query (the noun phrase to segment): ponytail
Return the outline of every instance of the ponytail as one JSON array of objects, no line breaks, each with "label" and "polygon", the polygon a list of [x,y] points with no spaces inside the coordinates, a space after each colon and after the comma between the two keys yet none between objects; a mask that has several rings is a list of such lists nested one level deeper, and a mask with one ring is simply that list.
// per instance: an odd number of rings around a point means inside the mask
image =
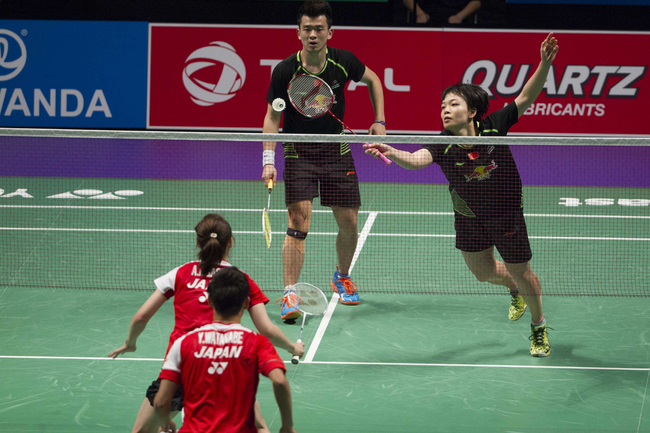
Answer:
[{"label": "ponytail", "polygon": [[232,231],[228,222],[221,216],[217,214],[208,214],[199,222],[195,228],[197,235],[197,242],[200,249],[198,256],[200,263],[200,271],[203,276],[207,276],[220,263],[225,255],[228,244],[232,236]]}]

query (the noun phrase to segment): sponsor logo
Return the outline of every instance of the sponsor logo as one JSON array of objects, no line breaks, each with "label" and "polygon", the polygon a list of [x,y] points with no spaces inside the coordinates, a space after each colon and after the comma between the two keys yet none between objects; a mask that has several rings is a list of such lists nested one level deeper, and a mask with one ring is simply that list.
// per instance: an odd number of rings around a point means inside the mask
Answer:
[{"label": "sponsor logo", "polygon": [[223,373],[228,364],[227,362],[211,362],[212,366],[208,369],[208,373],[210,374],[214,374],[215,372],[219,375]]},{"label": "sponsor logo", "polygon": [[[226,101],[234,97],[237,91],[243,87],[246,77],[246,71],[244,63],[241,58],[236,52],[235,48],[225,42],[217,41],[209,44],[209,46],[200,48],[189,55],[182,75],[184,86],[189,93],[193,102],[201,106],[209,106]],[[215,83],[207,81],[209,76],[219,76]],[[213,74],[217,68],[221,68],[221,74]]]},{"label": "sponsor logo", "polygon": [[[566,97],[570,95],[574,97],[609,98],[636,98],[640,89],[633,87],[645,74],[647,66],[616,65],[597,65],[592,67],[585,65],[567,65],[561,75],[557,76],[555,65],[552,65],[543,88],[547,97]],[[462,79],[462,83],[474,83],[486,90],[491,98],[517,96],[522,90],[533,65],[527,64],[521,64],[515,75],[515,64],[504,64],[499,68],[495,62],[490,60],[481,60],[472,63],[465,71]],[[478,76],[483,76],[479,83],[474,81]]]},{"label": "sponsor logo", "polygon": [[570,207],[575,207],[583,205],[594,206],[610,206],[618,204],[619,206],[642,207],[650,207],[650,199],[634,198],[633,199],[627,198],[590,198],[584,199],[584,203],[580,198],[570,198],[562,197],[560,200],[559,205]]},{"label": "sponsor logo", "polygon": [[[120,190],[112,192],[103,192],[102,190],[92,189],[81,189],[79,190],[69,191],[45,197],[51,199],[89,199],[112,200],[123,200],[129,197],[138,196],[144,194],[144,191],[134,190]],[[35,197],[27,192],[27,188],[20,188],[13,192],[7,192],[6,195],[4,189],[0,188],[0,198],[10,198],[14,197],[33,198]]]},{"label": "sponsor logo", "polygon": [[[5,29],[0,29],[0,81],[6,81],[11,79],[20,73],[26,64],[27,52],[25,45],[21,38],[15,33]],[[20,52],[18,55],[16,47]]]},{"label": "sponsor logo", "polygon": [[476,167],[473,173],[469,175],[464,175],[467,181],[475,180],[480,181],[489,178],[492,171],[498,167],[496,163],[492,160],[490,165],[486,166],[480,166]]}]

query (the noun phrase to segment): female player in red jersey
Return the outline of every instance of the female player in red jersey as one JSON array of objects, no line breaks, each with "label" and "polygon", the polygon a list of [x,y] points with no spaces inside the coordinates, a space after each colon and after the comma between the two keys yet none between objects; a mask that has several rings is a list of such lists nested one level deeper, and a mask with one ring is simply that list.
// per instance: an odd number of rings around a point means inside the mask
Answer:
[{"label": "female player in red jersey", "polygon": [[[521,317],[528,305],[532,316],[530,354],[536,357],[550,355],[550,346],[542,306],[540,281],[532,270],[529,262],[532,256],[523,212],[522,183],[509,146],[429,144],[413,153],[396,149],[385,144],[366,144],[366,152],[377,157],[379,152],[390,158],[402,167],[413,170],[435,163],[440,166],[448,181],[454,208],[456,236],[456,244],[469,268],[479,281],[505,286],[510,289],[512,297],[509,318],[514,321]],[[445,128],[441,135],[469,136],[504,136],[540,94],[558,50],[557,41],[551,32],[542,43],[540,50],[541,60],[538,67],[513,103],[487,116],[489,97],[485,90],[475,84],[457,84],[446,89],[442,94],[441,117]],[[496,246],[504,261],[495,260],[494,252]]]},{"label": "female player in red jersey", "polygon": [[[175,326],[170,336],[167,352],[178,338],[198,327],[211,323],[213,319],[213,311],[208,302],[207,287],[213,275],[221,269],[232,266],[226,261],[233,244],[232,231],[228,222],[219,214],[207,214],[196,226],[198,253],[199,260],[187,263],[176,268],[155,280],[156,289],[135,314],[131,322],[126,342],[120,347],[112,351],[108,356],[114,358],[124,353],[136,351],[136,340],[144,330],[149,320],[169,298],[174,297]],[[260,333],[270,339],[274,345],[286,350],[293,355],[304,356],[304,343],[292,343],[283,333],[278,326],[272,323],[264,307],[269,300],[254,281],[247,276],[250,288],[250,305],[248,310],[255,326]],[[153,400],[160,386],[160,380],[155,380],[149,388],[137,416],[132,432],[143,432],[158,433],[158,428],[154,418]],[[172,419],[182,408],[183,390],[179,387],[172,403]],[[259,432],[268,432],[267,428],[256,401],[256,424]]]}]

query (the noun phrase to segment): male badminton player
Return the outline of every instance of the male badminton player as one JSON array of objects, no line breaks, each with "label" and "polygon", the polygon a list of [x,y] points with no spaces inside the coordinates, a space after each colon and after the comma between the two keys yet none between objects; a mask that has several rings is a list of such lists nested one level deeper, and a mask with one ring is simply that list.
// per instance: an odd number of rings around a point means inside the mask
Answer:
[{"label": "male badminton player", "polygon": [[[509,146],[430,144],[413,153],[399,150],[384,144],[366,144],[366,153],[376,156],[381,152],[402,167],[413,170],[435,163],[440,166],[448,181],[455,214],[456,246],[461,252],[467,266],[479,281],[505,286],[510,289],[512,295],[509,317],[513,321],[521,318],[527,305],[532,315],[531,356],[546,356],[550,354],[550,347],[545,319],[543,313],[540,281],[529,265],[532,254],[523,213],[522,182]],[[442,95],[441,116],[445,128],[441,135],[474,136],[504,136],[540,94],[558,50],[557,41],[551,32],[542,43],[540,50],[541,60],[536,70],[513,103],[485,117],[489,104],[489,97],[485,90],[475,84],[457,84],[445,89]],[[503,258],[503,262],[494,258],[495,247]]]},{"label": "male badminton player", "polygon": [[223,432],[257,433],[254,408],[260,373],[269,378],[273,384],[274,393],[281,415],[281,433],[295,433],[293,426],[290,386],[285,376],[286,368],[272,344],[267,338],[241,325],[242,316],[250,304],[249,278],[235,267],[228,267],[216,273],[208,287],[208,301],[213,310],[213,322],[189,332],[175,341],[165,359],[160,376],[160,388],[154,400],[154,406],[157,422],[166,432],[175,428],[170,416],[173,397],[179,386],[183,386],[185,415],[180,433]]},{"label": "male badminton player", "polygon": [[[290,287],[298,282],[305,255],[305,240],[310,228],[313,198],[320,196],[321,205],[331,207],[338,227],[336,246],[338,265],[331,281],[331,287],[339,293],[341,303],[354,305],[359,303],[359,295],[355,284],[348,275],[358,239],[357,216],[361,204],[357,174],[348,143],[296,143],[284,142],[285,171],[285,200],[288,211],[288,227],[283,246],[283,275],[286,293],[279,300],[282,320],[293,322],[301,314],[296,305],[296,298]],[[278,133],[282,112],[274,110],[273,101],[279,98],[285,101],[283,133],[343,134],[343,125],[333,116],[328,115],[312,119],[302,115],[289,103],[287,87],[292,78],[299,74],[311,74],[321,78],[332,88],[335,100],[331,113],[343,121],[345,107],[344,88],[348,81],[360,81],[368,86],[375,117],[370,123],[369,134],[386,135],[382,84],[378,76],[348,51],[327,46],[332,36],[332,9],[325,0],[308,0],[299,9],[297,35],[302,44],[302,49],[281,62],[274,69],[267,97],[268,107],[263,126],[263,133]],[[263,177],[265,186],[271,178],[275,183],[278,176],[274,164],[276,142],[263,142]]]}]

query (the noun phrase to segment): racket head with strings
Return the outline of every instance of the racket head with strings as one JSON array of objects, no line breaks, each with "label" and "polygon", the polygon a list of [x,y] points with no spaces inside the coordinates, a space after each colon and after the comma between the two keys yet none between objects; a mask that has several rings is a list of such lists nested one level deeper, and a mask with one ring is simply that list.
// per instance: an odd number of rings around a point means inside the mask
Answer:
[{"label": "racket head with strings", "polygon": [[[307,74],[298,74],[290,82],[287,89],[289,100],[297,111],[303,115],[310,118],[317,118],[329,113],[347,129],[355,135],[357,134],[335,115],[331,112],[331,108],[334,101],[334,95],[330,86],[323,79]],[[379,152],[378,157],[388,166],[393,162],[389,159]]]},{"label": "racket head with strings", "polygon": [[307,74],[298,74],[290,82],[287,88],[288,97],[291,103],[298,112],[307,117],[314,118],[323,116],[329,112],[334,102],[334,95],[332,89],[325,81],[318,77]]},{"label": "racket head with strings", "polygon": [[317,287],[307,283],[298,282],[292,287],[299,299],[297,307],[301,312],[307,315],[318,316],[324,315],[328,307],[328,301],[324,293]]},{"label": "racket head with strings", "polygon": [[[298,282],[293,287],[298,298],[298,309],[303,313],[303,317],[301,331],[301,337],[305,322],[305,320],[307,315],[316,316],[320,316],[324,315],[328,307],[328,301],[324,293],[317,287],[307,283]],[[299,356],[293,356],[291,360],[292,364],[299,364]],[[301,342],[301,338],[299,338],[297,342]]]},{"label": "racket head with strings", "polygon": [[270,179],[268,185],[268,190],[269,194],[268,198],[267,207],[263,209],[263,214],[262,225],[266,243],[268,249],[270,248],[272,239],[272,234],[269,215],[270,202],[270,198],[271,192],[273,188],[273,181],[274,180]]}]

